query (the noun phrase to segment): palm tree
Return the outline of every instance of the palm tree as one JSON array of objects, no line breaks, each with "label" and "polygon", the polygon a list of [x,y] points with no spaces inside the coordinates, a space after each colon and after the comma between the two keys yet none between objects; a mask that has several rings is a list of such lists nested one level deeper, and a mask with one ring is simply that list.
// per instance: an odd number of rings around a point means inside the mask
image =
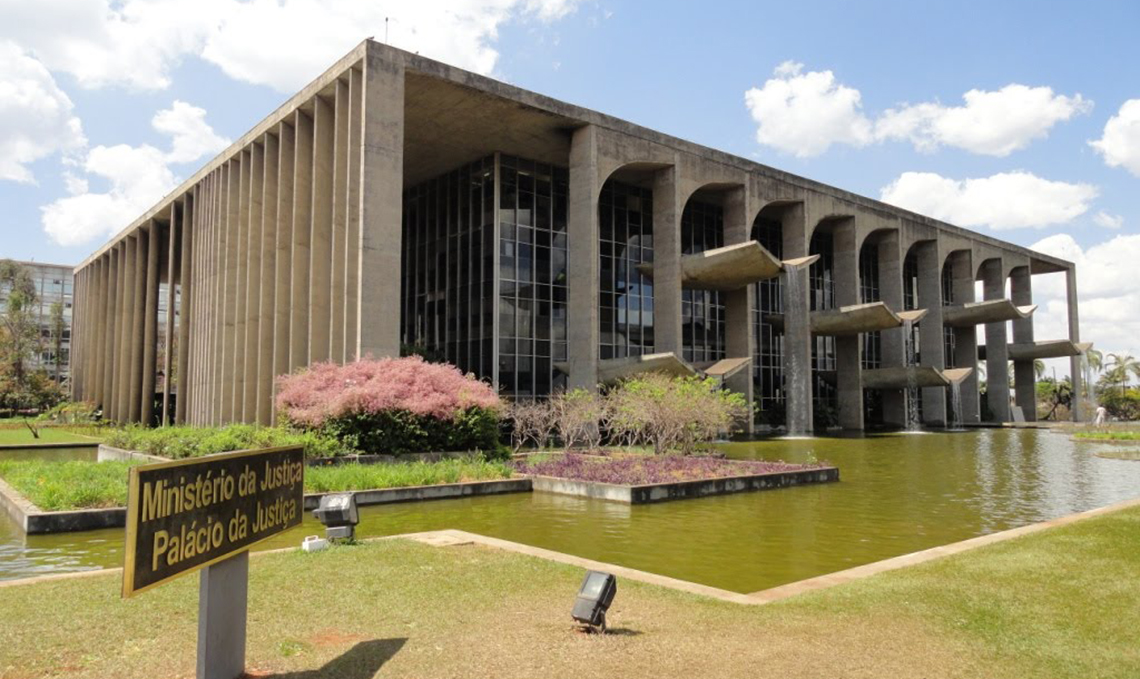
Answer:
[{"label": "palm tree", "polygon": [[1115,379],[1120,381],[1123,396],[1126,391],[1129,374],[1135,375],[1140,380],[1140,361],[1129,354],[1121,353],[1122,354],[1110,353],[1108,357],[1112,360],[1109,364],[1109,368]]},{"label": "palm tree", "polygon": [[1085,352],[1086,360],[1088,367],[1098,373],[1100,373],[1103,369],[1103,356],[1102,352],[1090,348]]},{"label": "palm tree", "polygon": [[1036,378],[1039,380],[1044,377],[1046,370],[1046,366],[1043,360],[1039,359],[1035,359],[1033,365]]}]

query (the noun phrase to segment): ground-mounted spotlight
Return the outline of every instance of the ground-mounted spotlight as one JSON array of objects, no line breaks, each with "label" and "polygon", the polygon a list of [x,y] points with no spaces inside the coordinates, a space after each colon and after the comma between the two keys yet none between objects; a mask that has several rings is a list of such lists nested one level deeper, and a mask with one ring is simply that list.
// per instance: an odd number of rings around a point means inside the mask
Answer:
[{"label": "ground-mounted spotlight", "polygon": [[572,616],[574,620],[585,625],[591,630],[604,633],[606,629],[606,613],[611,604],[616,593],[616,578],[612,574],[596,571],[588,571],[576,599],[572,612]]},{"label": "ground-mounted spotlight", "polygon": [[321,498],[318,508],[313,511],[314,516],[326,527],[326,537],[330,540],[350,540],[354,538],[355,527],[359,522],[355,493],[324,494]]}]

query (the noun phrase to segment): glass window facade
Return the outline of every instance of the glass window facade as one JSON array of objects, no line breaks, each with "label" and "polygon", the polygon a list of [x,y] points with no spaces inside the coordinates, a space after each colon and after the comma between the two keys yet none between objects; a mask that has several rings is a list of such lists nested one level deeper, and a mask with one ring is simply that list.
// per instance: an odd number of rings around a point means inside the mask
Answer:
[{"label": "glass window facade", "polygon": [[[682,290],[682,303],[683,359],[698,363],[725,359],[725,309],[721,291],[699,290]],[[683,255],[695,254],[723,246],[723,212],[721,206],[690,200],[682,213],[681,246]]]},{"label": "glass window facade", "polygon": [[402,251],[402,292],[401,338],[407,352],[421,353],[430,359],[446,360],[485,379],[493,379],[495,264],[495,163],[493,157],[488,157],[405,191]]},{"label": "glass window facade", "polygon": [[433,360],[445,360],[496,384],[504,396],[523,398],[547,394],[565,383],[565,376],[553,366],[567,357],[567,218],[568,174],[566,169],[504,155],[489,156],[405,191],[404,201],[401,337],[407,352],[418,352]]},{"label": "glass window facade", "polygon": [[[875,243],[867,243],[860,249],[859,266],[860,296],[861,303],[869,303],[881,301],[878,249]],[[861,344],[861,362],[864,369],[880,368],[882,364],[882,344],[881,331],[872,331],[863,334]]]},{"label": "glass window facade", "polygon": [[[834,415],[838,412],[838,397],[834,377],[836,367],[835,338],[831,336],[812,336],[813,408],[817,425],[829,426],[836,423]],[[809,299],[811,311],[835,309],[834,284],[834,254],[832,233],[818,231],[812,236],[809,247],[809,254],[821,256],[809,269]]]},{"label": "glass window facade", "polygon": [[[783,314],[783,277],[777,277],[756,282],[752,315],[756,345],[756,352],[753,362],[753,374],[754,396],[758,407],[756,416],[759,423],[773,426],[784,425],[783,347],[784,335],[782,330],[772,323],[771,314]],[[752,239],[757,241],[779,261],[783,258],[782,224],[778,221],[761,216],[753,224]]]},{"label": "glass window facade", "polygon": [[[954,304],[953,269],[949,261],[943,268],[941,277],[942,301],[942,306],[950,306]],[[944,351],[944,365],[948,368],[957,367],[955,360],[955,352],[956,342],[954,329],[950,327],[943,327]]]},{"label": "glass window facade", "polygon": [[599,200],[600,295],[599,300],[599,353],[602,360],[654,353],[653,282],[639,272],[638,265],[653,262],[653,219],[652,190],[611,180],[604,184]]}]

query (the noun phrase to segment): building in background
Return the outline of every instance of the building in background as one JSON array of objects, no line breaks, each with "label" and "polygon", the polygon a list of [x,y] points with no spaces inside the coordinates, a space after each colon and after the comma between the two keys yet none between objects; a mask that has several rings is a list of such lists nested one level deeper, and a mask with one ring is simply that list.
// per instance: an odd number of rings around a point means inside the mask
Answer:
[{"label": "building in background", "polygon": [[[1035,418],[1034,359],[1069,356],[1076,393],[1081,390],[1075,266],[1070,262],[370,41],[364,42],[78,266],[76,397],[98,402],[114,421],[272,422],[274,378],[314,362],[397,355],[410,347],[477,373],[509,398],[541,397],[563,387],[591,389],[645,369],[712,376],[758,405],[757,425],[783,426],[796,434],[820,426],[932,426]],[[1068,337],[1038,340],[1034,335],[1031,277],[1064,272],[1069,290]],[[163,302],[177,306],[181,322],[161,319]],[[993,378],[981,399],[979,360]],[[176,350],[164,351],[162,325]],[[1012,361],[1015,387],[1004,378]]]},{"label": "building in background", "polygon": [[[28,270],[34,283],[38,301],[37,318],[40,331],[41,348],[29,359],[28,367],[34,370],[42,369],[64,386],[69,383],[70,371],[71,333],[73,298],[73,266],[12,260]],[[58,361],[56,344],[53,334],[51,308],[56,302],[62,306],[63,326],[58,349]],[[5,293],[0,289],[0,307],[6,303]]]}]

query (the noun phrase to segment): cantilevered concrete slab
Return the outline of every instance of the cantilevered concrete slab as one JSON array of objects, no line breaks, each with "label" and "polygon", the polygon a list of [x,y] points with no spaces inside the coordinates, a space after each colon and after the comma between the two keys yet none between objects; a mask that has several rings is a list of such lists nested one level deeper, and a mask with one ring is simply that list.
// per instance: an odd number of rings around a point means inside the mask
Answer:
[{"label": "cantilevered concrete slab", "polygon": [[[681,376],[690,376],[698,374],[696,369],[671,352],[653,354],[631,357],[603,360],[599,362],[598,379],[602,384],[609,384],[634,375],[647,372],[660,372],[668,375]],[[555,368],[564,372],[568,372],[568,365],[563,362],[555,363]]]},{"label": "cantilevered concrete slab", "polygon": [[[741,289],[752,283],[777,277],[784,269],[785,264],[791,266],[809,265],[818,259],[818,255],[781,262],[756,241],[748,241],[681,257],[682,283],[683,288],[730,291]],[[653,279],[653,263],[644,263],[637,268],[642,274]]]},{"label": "cantilevered concrete slab", "polygon": [[943,375],[951,384],[961,383],[969,377],[975,369],[967,367],[968,368],[953,368],[941,370]]},{"label": "cantilevered concrete slab", "polygon": [[1024,319],[1029,318],[1036,309],[1037,305],[1018,306],[1008,299],[997,299],[944,307],[942,311],[943,317],[943,324],[948,327],[968,327],[982,324]]},{"label": "cantilevered concrete slab", "polygon": [[1092,347],[1092,343],[1077,343],[1065,339],[1061,340],[1053,340],[1037,341],[1026,343],[1014,343],[1009,345],[1008,355],[1010,360],[1026,361],[1031,360],[1078,356]]},{"label": "cantilevered concrete slab", "polygon": [[[845,306],[836,309],[810,312],[810,327],[813,335],[836,336],[853,336],[861,333],[898,328],[908,321],[913,323],[921,320],[928,312],[924,309],[894,312],[883,301]],[[783,328],[784,314],[766,314],[765,320],[778,328]]]},{"label": "cantilevered concrete slab", "polygon": [[744,358],[728,358],[717,361],[711,364],[700,368],[703,373],[708,376],[717,378],[723,381],[731,377],[747,367],[751,364],[751,359],[746,357]]},{"label": "cantilevered concrete slab", "polygon": [[913,387],[945,387],[951,385],[951,380],[941,371],[935,368],[927,366],[913,366],[909,367],[892,367],[862,370],[862,383],[864,388],[871,389],[905,389]]}]

